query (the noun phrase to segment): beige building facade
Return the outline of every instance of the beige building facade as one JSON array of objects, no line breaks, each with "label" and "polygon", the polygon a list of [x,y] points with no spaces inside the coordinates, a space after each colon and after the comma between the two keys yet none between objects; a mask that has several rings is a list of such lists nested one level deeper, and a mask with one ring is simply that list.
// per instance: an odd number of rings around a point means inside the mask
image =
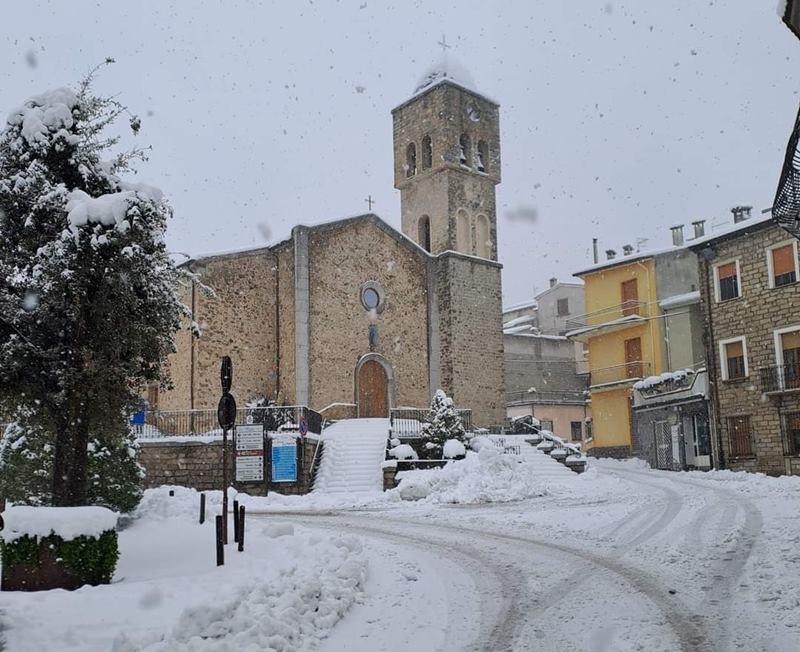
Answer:
[{"label": "beige building facade", "polygon": [[185,263],[197,279],[184,290],[203,335],[196,339],[182,332],[168,364],[173,386],[156,397],[158,410],[215,408],[220,394],[218,373],[221,356],[230,355],[234,364],[233,392],[240,404],[263,395],[284,404],[298,404],[351,416],[386,416],[393,407],[427,407],[435,390],[444,388],[460,408],[472,409],[474,425],[500,425],[505,417],[501,288],[501,265],[497,262],[495,188],[500,179],[499,106],[444,74],[415,90],[413,98],[394,109],[395,186],[401,194],[402,233],[372,214],[311,226],[295,226],[289,239],[268,247],[198,258]]}]

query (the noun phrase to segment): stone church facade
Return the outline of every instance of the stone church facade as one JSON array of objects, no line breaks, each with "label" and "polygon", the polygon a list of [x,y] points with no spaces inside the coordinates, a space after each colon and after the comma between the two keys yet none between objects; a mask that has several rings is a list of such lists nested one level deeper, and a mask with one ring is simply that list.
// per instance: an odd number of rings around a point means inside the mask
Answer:
[{"label": "stone church facade", "polygon": [[[394,110],[395,187],[401,192],[402,234],[372,214],[311,226],[295,226],[289,239],[272,246],[196,259],[185,263],[199,281],[186,288],[186,298],[204,332],[199,339],[182,330],[177,337],[177,350],[168,361],[173,387],[157,395],[158,410],[215,408],[220,394],[218,372],[221,356],[230,355],[234,364],[234,393],[241,404],[259,395],[277,399],[282,404],[300,404],[341,416],[386,416],[393,407],[427,407],[435,390],[443,388],[459,407],[473,409],[473,424],[486,426],[502,423],[505,414],[501,288],[501,266],[497,261],[495,187],[500,181],[499,109],[495,103],[444,75]],[[200,283],[213,288],[213,297],[202,290]]]}]

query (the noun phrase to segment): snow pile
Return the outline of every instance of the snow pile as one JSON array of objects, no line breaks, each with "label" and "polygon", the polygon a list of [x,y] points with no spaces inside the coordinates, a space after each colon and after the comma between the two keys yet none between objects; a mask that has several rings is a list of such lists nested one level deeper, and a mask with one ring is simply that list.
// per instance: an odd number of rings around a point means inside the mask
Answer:
[{"label": "snow pile", "polygon": [[163,487],[147,491],[131,522],[119,532],[120,559],[113,583],[72,592],[0,593],[3,634],[6,649],[21,652],[70,649],[85,652],[190,652],[249,650],[314,650],[353,604],[362,599],[368,563],[359,540],[349,535],[320,534],[274,517],[260,518],[248,510],[245,549],[240,554],[232,544],[225,547],[225,566],[215,567],[215,515],[221,511],[221,492],[207,492],[206,523],[198,524],[199,493],[181,487]]},{"label": "snow pile", "polygon": [[650,376],[633,384],[633,388],[637,390],[646,390],[661,384],[671,382],[681,382],[696,373],[693,369],[686,369],[673,372],[665,372],[657,376]]},{"label": "snow pile", "polygon": [[444,458],[451,459],[458,457],[462,457],[466,455],[466,449],[463,443],[456,439],[448,439],[443,446],[443,454]]},{"label": "snow pile", "polygon": [[9,126],[20,126],[21,137],[31,146],[48,143],[52,135],[64,136],[68,141],[78,138],[67,131],[73,126],[74,122],[72,111],[78,104],[77,97],[73,91],[67,88],[58,88],[28,99],[23,106],[13,111],[8,117],[7,122]]},{"label": "snow pile", "polygon": [[452,462],[441,468],[427,470],[403,472],[398,474],[399,486],[392,491],[398,493],[403,500],[424,500],[435,503],[453,503],[466,504],[513,501],[547,494],[532,465],[514,456],[503,455],[495,446],[483,445],[478,453],[469,452],[464,460]]},{"label": "snow pile", "polygon": [[0,534],[5,543],[10,543],[24,536],[42,538],[52,535],[60,537],[66,542],[81,536],[98,537],[104,532],[116,529],[118,514],[106,508],[97,506],[71,507],[34,507],[21,505],[9,507],[2,514],[4,527]]},{"label": "snow pile", "polygon": [[419,458],[413,447],[408,444],[401,444],[396,446],[395,446],[388,451],[390,456],[400,460],[415,460]]}]

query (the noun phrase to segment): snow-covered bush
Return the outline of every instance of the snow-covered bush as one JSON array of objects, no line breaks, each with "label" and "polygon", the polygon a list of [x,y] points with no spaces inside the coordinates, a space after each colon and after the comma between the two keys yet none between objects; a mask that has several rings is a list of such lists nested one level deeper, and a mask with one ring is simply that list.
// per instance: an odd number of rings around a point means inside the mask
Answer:
[{"label": "snow-covered bush", "polygon": [[466,447],[461,441],[454,439],[450,439],[445,442],[443,449],[443,458],[450,459],[463,458],[466,454]]},{"label": "snow-covered bush", "polygon": [[442,459],[444,455],[443,446],[449,440],[456,440],[465,444],[469,441],[462,421],[455,408],[453,400],[445,394],[444,390],[438,389],[434,395],[431,405],[431,415],[430,422],[425,424],[422,429],[422,438],[420,456],[424,459]]},{"label": "snow-covered bush", "polygon": [[[51,433],[53,450],[53,502],[61,506],[87,503],[89,442],[93,433],[121,432],[138,404],[140,390],[147,383],[167,381],[162,372],[167,355],[174,351],[174,335],[187,311],[177,295],[181,277],[167,251],[163,236],[172,210],[158,189],[120,178],[143,153],[136,150],[109,155],[119,139],[107,135],[107,128],[128,111],[116,100],[91,94],[91,75],[75,90],[63,87],[31,98],[10,113],[0,137],[0,413],[17,415],[25,431]],[[135,134],[141,125],[137,117],[130,116],[130,125]]]},{"label": "snow-covered bush", "polygon": [[415,450],[409,444],[399,444],[389,449],[389,455],[398,460],[417,460],[418,456]]},{"label": "snow-covered bush", "polygon": [[[14,503],[33,506],[50,505],[52,501],[52,476],[54,465],[54,446],[53,437],[41,429],[12,423],[0,439],[0,495]],[[141,499],[144,469],[138,462],[138,445],[132,433],[127,428],[115,435],[91,436],[87,448],[88,457],[87,472],[87,504],[105,506],[118,512],[127,513],[135,509]]]}]

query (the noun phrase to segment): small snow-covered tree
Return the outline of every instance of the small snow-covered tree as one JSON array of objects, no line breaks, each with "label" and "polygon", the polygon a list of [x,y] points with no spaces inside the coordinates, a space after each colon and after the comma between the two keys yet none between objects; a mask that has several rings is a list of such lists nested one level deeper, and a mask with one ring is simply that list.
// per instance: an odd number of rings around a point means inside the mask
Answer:
[{"label": "small snow-covered tree", "polygon": [[[0,137],[0,414],[17,415],[23,430],[52,434],[52,503],[56,505],[86,504],[89,482],[87,477],[89,438],[126,432],[126,418],[135,408],[139,392],[144,383],[165,382],[162,372],[166,356],[174,350],[174,335],[185,312],[177,293],[180,274],[167,253],[163,236],[171,210],[158,189],[125,181],[120,177],[142,153],[136,150],[107,157],[118,141],[107,135],[107,128],[128,111],[115,100],[91,93],[91,73],[76,90],[62,87],[31,98],[10,113]],[[136,133],[141,123],[131,116],[130,126]]]},{"label": "small snow-covered tree", "polygon": [[425,459],[441,459],[443,455],[443,448],[446,441],[453,439],[466,443],[468,438],[462,421],[454,405],[452,398],[448,397],[443,390],[439,389],[434,395],[431,405],[431,413],[430,422],[424,425],[422,429],[422,449],[419,454]]}]

